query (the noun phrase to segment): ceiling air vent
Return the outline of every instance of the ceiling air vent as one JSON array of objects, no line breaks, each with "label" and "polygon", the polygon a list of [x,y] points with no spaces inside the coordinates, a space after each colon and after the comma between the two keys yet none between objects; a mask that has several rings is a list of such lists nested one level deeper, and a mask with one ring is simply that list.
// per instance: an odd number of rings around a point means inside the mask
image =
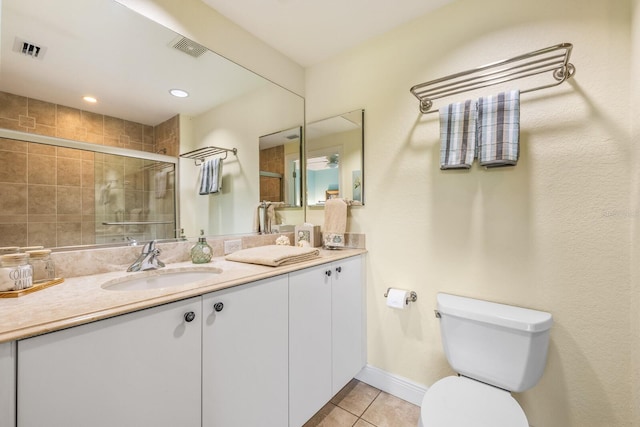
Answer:
[{"label": "ceiling air vent", "polygon": [[189,55],[193,57],[197,58],[204,54],[208,49],[205,47],[185,37],[180,36],[180,37],[174,40],[171,44],[172,47]]},{"label": "ceiling air vent", "polygon": [[47,49],[46,47],[40,46],[25,40],[16,37],[14,41],[14,45],[13,50],[16,52],[35,59],[42,59]]}]

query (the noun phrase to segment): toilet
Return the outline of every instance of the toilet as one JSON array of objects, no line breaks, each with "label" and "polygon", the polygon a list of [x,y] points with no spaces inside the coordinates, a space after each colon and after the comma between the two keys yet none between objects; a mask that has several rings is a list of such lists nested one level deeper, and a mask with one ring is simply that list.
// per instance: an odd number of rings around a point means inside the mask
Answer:
[{"label": "toilet", "polygon": [[553,321],[551,314],[540,311],[447,294],[438,293],[436,316],[440,318],[440,328],[445,355],[450,365],[458,375],[446,377],[438,381],[429,388],[422,401],[419,427],[529,427],[528,422],[523,410],[510,392],[522,392],[536,385],[543,373],[546,362],[550,331]]}]

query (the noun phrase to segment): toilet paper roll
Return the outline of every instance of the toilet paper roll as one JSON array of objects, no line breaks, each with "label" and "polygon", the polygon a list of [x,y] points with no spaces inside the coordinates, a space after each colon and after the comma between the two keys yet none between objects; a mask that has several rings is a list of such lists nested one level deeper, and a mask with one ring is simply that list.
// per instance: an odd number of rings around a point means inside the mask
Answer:
[{"label": "toilet paper roll", "polygon": [[387,297],[387,306],[392,308],[399,309],[405,309],[408,305],[409,291],[399,289],[395,289],[391,288],[388,292]]}]

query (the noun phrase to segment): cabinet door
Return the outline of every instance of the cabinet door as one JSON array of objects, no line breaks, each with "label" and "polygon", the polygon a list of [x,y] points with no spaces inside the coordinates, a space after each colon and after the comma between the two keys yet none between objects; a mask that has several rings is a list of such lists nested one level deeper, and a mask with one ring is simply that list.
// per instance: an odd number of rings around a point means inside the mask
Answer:
[{"label": "cabinet door", "polygon": [[15,358],[15,342],[0,343],[0,427],[15,427],[15,369],[16,365]]},{"label": "cabinet door", "polygon": [[364,367],[366,360],[364,323],[364,302],[362,260],[359,256],[342,260],[332,264],[332,351],[332,394],[334,395],[341,389]]},{"label": "cabinet door", "polygon": [[203,427],[287,427],[288,420],[288,277],[284,275],[208,294],[203,299],[204,326],[203,335]]},{"label": "cabinet door", "polygon": [[289,383],[290,427],[300,427],[332,398],[331,348],[331,280],[332,270],[329,264],[290,273],[289,289]]},{"label": "cabinet door", "polygon": [[[49,426],[82,427],[201,426],[201,298],[198,297],[23,340],[18,342],[18,427],[36,427]],[[195,313],[195,319],[188,322],[185,313]]]}]

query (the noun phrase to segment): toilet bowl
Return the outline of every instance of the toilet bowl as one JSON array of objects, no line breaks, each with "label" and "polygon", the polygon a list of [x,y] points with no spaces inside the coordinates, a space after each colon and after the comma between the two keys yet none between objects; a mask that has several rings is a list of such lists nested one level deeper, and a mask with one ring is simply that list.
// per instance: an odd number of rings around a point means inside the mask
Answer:
[{"label": "toilet bowl", "polygon": [[421,407],[420,427],[528,427],[528,422],[523,410],[509,392],[462,376],[449,376],[438,381],[428,390],[423,399]]},{"label": "toilet bowl", "polygon": [[553,321],[550,313],[440,293],[437,298],[438,306],[436,314],[439,318],[443,345],[448,362],[459,375],[446,377],[433,384],[425,394],[422,402],[419,427],[529,427],[526,415],[510,391],[521,392],[534,386],[542,375],[546,361],[550,329]]}]

